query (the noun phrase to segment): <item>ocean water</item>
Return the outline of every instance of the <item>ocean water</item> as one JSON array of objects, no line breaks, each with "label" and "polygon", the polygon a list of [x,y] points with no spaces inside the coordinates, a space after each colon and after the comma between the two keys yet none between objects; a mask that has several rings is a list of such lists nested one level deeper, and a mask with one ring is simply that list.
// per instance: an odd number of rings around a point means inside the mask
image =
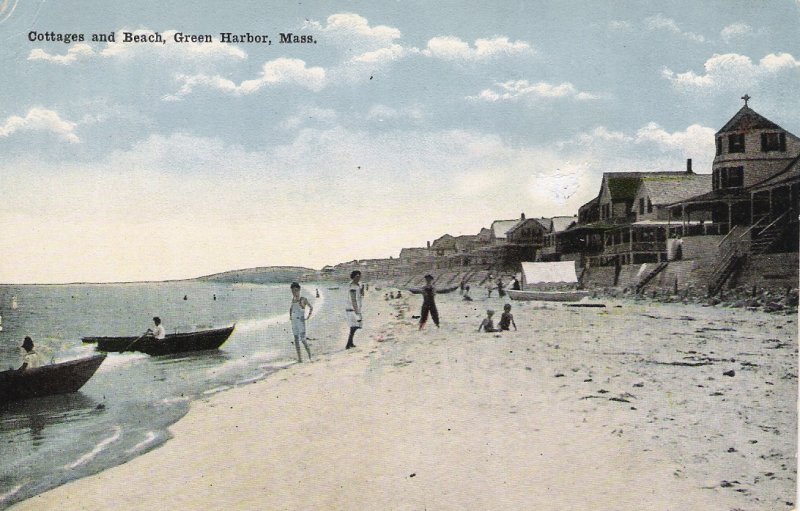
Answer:
[{"label": "ocean water", "polygon": [[[30,335],[46,361],[65,361],[94,353],[94,345],[82,343],[81,337],[139,335],[152,326],[152,316],[160,316],[168,333],[223,327],[236,323],[235,331],[219,350],[157,357],[136,353],[110,353],[92,379],[78,393],[0,404],[0,509],[69,481],[121,464],[162,444],[170,437],[167,428],[187,412],[191,402],[227,389],[257,381],[297,361],[288,316],[291,294],[287,285],[220,284],[195,282],[113,284],[0,286],[0,314],[3,320],[0,335],[0,370],[20,366],[22,354],[20,347],[24,335]],[[346,329],[338,290],[329,290],[323,285],[305,284],[302,292],[315,308],[307,329],[313,355],[344,348]]]}]

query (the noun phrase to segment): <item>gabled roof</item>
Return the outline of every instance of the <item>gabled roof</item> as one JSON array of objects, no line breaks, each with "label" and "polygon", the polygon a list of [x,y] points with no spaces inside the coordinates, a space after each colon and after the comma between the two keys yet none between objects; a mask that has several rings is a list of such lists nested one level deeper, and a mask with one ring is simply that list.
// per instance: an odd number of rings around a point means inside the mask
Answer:
[{"label": "gabled roof", "polygon": [[551,218],[552,227],[551,232],[560,232],[566,230],[573,223],[578,221],[577,216],[559,216]]},{"label": "gabled roof", "polygon": [[551,230],[552,226],[552,220],[549,218],[542,217],[540,218],[534,218],[545,230],[545,231],[549,232]]},{"label": "gabled roof", "polygon": [[656,177],[673,176],[688,175],[683,171],[658,171],[656,172],[607,172],[603,174],[603,181],[607,184],[611,197],[612,201],[624,201],[633,200],[638,189],[641,179],[645,177],[651,178]]},{"label": "gabled roof", "polygon": [[492,223],[491,228],[496,239],[506,239],[506,233],[516,225],[521,220],[517,219],[512,220],[496,220]]},{"label": "gabled roof", "polygon": [[583,211],[587,209],[596,208],[598,207],[599,200],[599,196],[596,196],[596,197],[579,207],[579,211]]},{"label": "gabled roof", "polygon": [[693,174],[683,173],[682,175],[650,177],[642,177],[640,186],[644,188],[647,195],[653,205],[663,205],[677,202],[706,193],[712,190],[712,175],[708,174]]},{"label": "gabled roof", "polygon": [[750,107],[745,105],[717,132],[717,135],[727,132],[738,131],[746,131],[764,129],[783,130],[783,128],[754,111]]},{"label": "gabled roof", "polygon": [[516,221],[516,225],[507,231],[508,235],[524,226],[529,225],[537,226],[545,233],[550,231],[550,219],[542,218],[528,218],[528,219]]},{"label": "gabled roof", "polygon": [[400,252],[400,257],[405,258],[424,255],[430,254],[427,248],[421,248],[414,247],[410,248],[402,248]]},{"label": "gabled roof", "polygon": [[448,234],[445,234],[431,243],[431,249],[440,250],[455,249],[456,243],[454,237]]},{"label": "gabled roof", "polygon": [[491,238],[492,230],[488,228],[483,227],[476,236],[476,241],[483,242],[487,242],[491,240]]}]

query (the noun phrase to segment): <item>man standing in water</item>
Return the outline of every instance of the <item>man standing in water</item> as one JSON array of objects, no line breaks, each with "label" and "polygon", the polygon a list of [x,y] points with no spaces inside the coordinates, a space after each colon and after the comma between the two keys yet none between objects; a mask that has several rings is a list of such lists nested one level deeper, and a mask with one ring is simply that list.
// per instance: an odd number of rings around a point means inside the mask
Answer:
[{"label": "man standing in water", "polygon": [[429,274],[424,276],[426,283],[422,289],[423,301],[421,311],[419,326],[420,331],[425,326],[429,313],[437,329],[439,326],[439,317],[437,308],[435,302],[435,296],[436,292],[433,283],[434,277]]},{"label": "man standing in water", "polygon": [[[294,337],[294,343],[297,351],[298,361],[302,363],[302,358],[300,346],[300,341],[304,346],[310,362],[311,356],[309,347],[306,340],[306,327],[305,323],[310,317],[313,311],[313,307],[305,297],[300,296],[300,290],[301,286],[296,282],[292,282],[290,286],[292,294],[292,299],[289,311],[290,320]],[[305,308],[309,307],[309,312],[307,318],[305,315]]]},{"label": "man standing in water", "polygon": [[363,297],[360,284],[361,274],[360,270],[353,270],[350,275],[351,280],[348,292],[348,302],[346,308],[346,313],[350,328],[348,340],[345,348],[348,349],[356,347],[353,342],[355,332],[363,326],[362,309],[362,299]]}]

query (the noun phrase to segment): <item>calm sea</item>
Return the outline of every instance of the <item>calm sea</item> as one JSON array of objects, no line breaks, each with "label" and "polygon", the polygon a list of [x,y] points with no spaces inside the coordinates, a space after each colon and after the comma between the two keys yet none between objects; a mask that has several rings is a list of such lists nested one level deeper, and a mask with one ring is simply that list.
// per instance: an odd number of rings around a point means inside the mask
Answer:
[{"label": "calm sea", "polygon": [[[291,296],[288,285],[217,284],[193,282],[117,284],[0,286],[0,314],[3,320],[0,335],[0,370],[21,365],[21,340],[30,334],[46,361],[62,361],[92,354],[95,348],[81,342],[81,337],[139,335],[152,326],[152,316],[161,316],[168,333],[214,328],[236,324],[236,329],[220,350],[184,355],[153,357],[137,353],[109,354],[95,375],[78,393],[29,400],[0,405],[0,509],[64,483],[122,463],[160,445],[170,437],[166,428],[187,413],[191,401],[240,385],[256,381],[296,361],[288,315]],[[313,354],[325,353],[344,347],[346,327],[337,290],[306,283],[302,292],[316,308],[307,328]]]}]

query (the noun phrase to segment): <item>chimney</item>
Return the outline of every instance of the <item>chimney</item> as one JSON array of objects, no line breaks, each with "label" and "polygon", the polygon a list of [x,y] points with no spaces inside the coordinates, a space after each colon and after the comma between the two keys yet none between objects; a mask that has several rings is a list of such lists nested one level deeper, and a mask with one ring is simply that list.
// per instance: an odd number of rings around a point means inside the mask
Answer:
[{"label": "chimney", "polygon": [[524,212],[522,212],[520,218],[521,220],[525,220],[526,217],[525,216]]},{"label": "chimney", "polygon": [[431,244],[430,241],[427,241],[427,249],[430,249]]},{"label": "chimney", "polygon": [[690,158],[688,158],[686,164],[686,172],[687,174],[691,174],[693,173],[692,168],[692,159]]}]

